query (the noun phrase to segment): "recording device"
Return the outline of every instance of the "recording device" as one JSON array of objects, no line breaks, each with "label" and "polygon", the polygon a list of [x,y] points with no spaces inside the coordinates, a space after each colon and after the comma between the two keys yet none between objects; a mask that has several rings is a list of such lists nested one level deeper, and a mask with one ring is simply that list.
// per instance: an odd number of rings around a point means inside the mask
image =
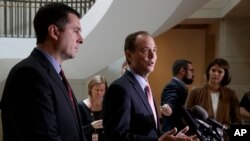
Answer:
[{"label": "recording device", "polygon": [[204,110],[200,111],[200,107],[198,107],[198,111],[196,106],[196,108],[192,108],[191,110],[183,106],[182,108],[183,110],[183,117],[185,121],[190,128],[191,130],[195,131],[196,134],[201,141],[222,141],[223,139],[223,132],[219,129],[214,128],[210,123],[208,123],[202,119],[207,119],[208,115],[206,111],[202,108]]},{"label": "recording device", "polygon": [[222,133],[220,129],[215,129],[210,125],[203,121],[199,119],[196,119],[200,126],[199,129],[203,135],[207,138],[209,139],[207,140],[211,140],[215,141],[214,140],[218,141],[222,141],[223,139],[223,131]]},{"label": "recording device", "polygon": [[228,127],[220,123],[214,119],[209,117],[208,118],[208,114],[205,109],[204,109],[200,106],[198,105],[194,105],[196,106],[192,107],[191,112],[192,110],[192,115],[198,119],[205,121],[207,123],[213,127],[211,128],[217,129],[215,128],[225,131],[225,133],[228,133],[229,131]]},{"label": "recording device", "polygon": [[184,106],[182,106],[183,118],[188,126],[190,127],[190,130],[194,131],[197,136],[198,137],[200,141],[212,141],[208,138],[202,133],[201,126],[197,121],[198,120],[195,120],[191,114],[191,110],[187,108]]},{"label": "recording device", "polygon": [[206,121],[214,127],[222,129],[224,131],[226,132],[224,133],[228,133],[229,132],[229,128],[226,126],[220,123],[214,119],[212,118],[207,118]]}]

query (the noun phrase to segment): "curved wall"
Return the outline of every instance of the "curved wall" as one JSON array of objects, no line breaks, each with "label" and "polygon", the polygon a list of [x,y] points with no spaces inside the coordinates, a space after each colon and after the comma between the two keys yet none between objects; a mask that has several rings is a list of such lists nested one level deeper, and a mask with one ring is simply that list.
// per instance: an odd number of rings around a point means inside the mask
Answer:
[{"label": "curved wall", "polygon": [[[89,12],[93,12],[82,19],[83,28],[83,34],[85,37],[85,42],[80,49],[78,55],[75,59],[67,61],[63,64],[64,69],[68,78],[71,79],[83,79],[99,71],[123,56],[123,42],[127,34],[139,30],[146,30],[156,36],[166,31],[189,16],[207,2],[207,0],[184,0],[159,0],[155,1],[149,0],[105,0],[105,4],[102,0],[97,0],[96,3]],[[22,59],[29,55],[31,51],[35,46],[35,39],[24,39],[2,38],[0,41],[0,64],[1,68],[5,68],[7,63],[7,69],[14,65],[10,59]],[[6,74],[9,70],[5,69],[6,73],[0,73],[0,80],[4,80],[6,78]],[[103,7],[106,6],[106,9]]]}]

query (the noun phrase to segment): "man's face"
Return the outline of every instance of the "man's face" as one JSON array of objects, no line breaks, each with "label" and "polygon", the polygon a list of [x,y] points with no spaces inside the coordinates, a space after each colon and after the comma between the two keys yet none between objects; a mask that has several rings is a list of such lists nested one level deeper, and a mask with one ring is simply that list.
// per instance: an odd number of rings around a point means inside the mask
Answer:
[{"label": "man's face", "polygon": [[157,58],[156,50],[157,50],[155,43],[152,37],[147,35],[138,35],[135,42],[136,47],[135,52],[129,52],[127,56],[129,59],[131,63],[130,66],[133,71],[145,78],[149,75],[149,73],[153,71]]},{"label": "man's face", "polygon": [[59,31],[59,38],[57,44],[57,48],[60,53],[60,56],[62,60],[65,60],[70,58],[74,58],[76,55],[80,46],[80,44],[82,44],[84,39],[80,33],[81,33],[80,19],[75,15],[70,13],[71,14],[68,14],[69,21],[65,26],[63,30],[64,31]]},{"label": "man's face", "polygon": [[192,65],[193,64],[188,64],[188,67],[187,67],[185,75],[183,79],[183,82],[188,85],[193,83],[194,75],[194,69]]}]

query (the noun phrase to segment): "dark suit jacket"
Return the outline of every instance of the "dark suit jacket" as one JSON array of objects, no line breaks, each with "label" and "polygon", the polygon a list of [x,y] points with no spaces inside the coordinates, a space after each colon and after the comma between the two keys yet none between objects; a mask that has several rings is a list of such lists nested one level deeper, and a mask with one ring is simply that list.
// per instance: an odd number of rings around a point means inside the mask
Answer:
[{"label": "dark suit jacket", "polygon": [[[125,74],[113,82],[109,87],[105,95],[103,103],[104,118],[103,119],[104,127],[104,131],[107,141],[157,141],[160,134],[159,128],[156,127],[153,114],[146,95],[136,79],[131,72],[127,71],[126,70]],[[159,127],[159,120],[157,126]]]},{"label": "dark suit jacket", "polygon": [[103,119],[103,111],[93,111],[88,107],[87,106],[83,101],[79,101],[78,104],[80,114],[81,118],[82,126],[83,130],[88,141],[92,141],[92,134],[98,134],[98,141],[104,141],[104,128],[96,129],[90,124],[94,121],[98,120]]},{"label": "dark suit jacket", "polygon": [[7,79],[1,102],[3,133],[3,141],[83,141],[85,140],[82,129],[77,106],[76,107],[77,113],[74,109],[69,97],[65,86],[52,65],[38,49],[34,49],[30,56],[19,63],[12,68]]},{"label": "dark suit jacket", "polygon": [[172,108],[172,112],[173,112],[171,116],[166,116],[162,115],[162,131],[165,132],[170,130],[174,128],[175,127],[177,127],[178,131],[179,131],[185,127],[187,125],[183,122],[182,117],[182,111],[181,107],[186,104],[185,103],[187,97],[188,91],[186,87],[175,79],[172,79],[165,87],[161,95],[161,105],[163,105],[167,103]]}]

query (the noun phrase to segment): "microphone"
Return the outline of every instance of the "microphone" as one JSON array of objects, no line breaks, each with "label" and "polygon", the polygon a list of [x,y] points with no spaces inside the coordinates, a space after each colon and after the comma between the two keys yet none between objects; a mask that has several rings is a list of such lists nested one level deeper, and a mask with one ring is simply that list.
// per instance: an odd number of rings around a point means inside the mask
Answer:
[{"label": "microphone", "polygon": [[215,130],[211,127],[213,126],[211,126],[205,122],[199,119],[196,119],[199,124],[200,124],[200,128],[199,129],[202,133],[208,137],[208,139],[212,140],[214,139],[218,141],[221,141],[223,139],[221,134],[217,131],[217,129]]},{"label": "microphone", "polygon": [[217,140],[219,141],[223,140],[223,131],[226,131],[227,133],[228,130],[226,126],[213,119],[208,117],[208,113],[200,106],[198,105],[194,105],[196,106],[192,107],[191,112],[193,115],[193,116],[197,118],[197,121],[201,121],[205,123],[211,127],[207,128],[207,126],[206,129],[208,129],[209,132],[208,133]]},{"label": "microphone", "polygon": [[197,119],[204,120],[208,118],[208,114],[205,109],[204,109],[200,106],[198,105],[196,105],[192,107],[191,111],[193,116],[197,118]]},{"label": "microphone", "polygon": [[200,106],[199,105],[195,105],[191,110],[193,115],[194,115],[194,117],[198,118],[196,119],[204,120],[211,125],[212,125],[213,128],[218,128],[227,132],[228,132],[229,128],[228,130],[227,126],[224,125],[215,120],[215,119],[208,117],[208,114],[205,109],[204,109]]},{"label": "microphone", "polygon": [[214,119],[212,118],[207,118],[208,123],[209,123],[214,127],[220,128],[221,129],[225,131],[226,131],[227,134],[229,130],[228,127],[220,123]]},{"label": "microphone", "polygon": [[185,106],[182,106],[183,118],[188,126],[189,126],[191,130],[195,132],[195,133],[199,139],[199,140],[204,141],[209,141],[202,133],[199,129],[200,127],[198,126],[200,126],[198,122],[194,119],[190,113],[191,113],[191,110],[186,108]]}]

